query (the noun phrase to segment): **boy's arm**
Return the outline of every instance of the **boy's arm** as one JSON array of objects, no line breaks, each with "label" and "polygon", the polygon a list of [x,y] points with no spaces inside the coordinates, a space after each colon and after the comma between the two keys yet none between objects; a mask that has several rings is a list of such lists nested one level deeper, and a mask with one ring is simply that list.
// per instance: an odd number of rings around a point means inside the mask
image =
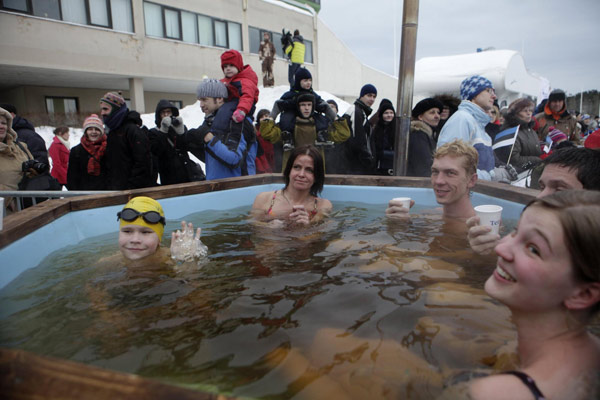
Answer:
[{"label": "boy's arm", "polygon": [[258,98],[258,87],[254,83],[249,80],[244,79],[237,82],[240,86],[240,96],[238,105],[231,118],[237,123],[242,122],[245,116],[249,114],[255,102],[255,99]]}]

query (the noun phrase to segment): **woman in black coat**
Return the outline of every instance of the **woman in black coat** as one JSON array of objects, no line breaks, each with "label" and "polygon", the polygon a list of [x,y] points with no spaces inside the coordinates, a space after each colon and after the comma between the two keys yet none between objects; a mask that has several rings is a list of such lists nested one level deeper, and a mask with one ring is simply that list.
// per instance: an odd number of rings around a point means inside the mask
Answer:
[{"label": "woman in black coat", "polygon": [[83,126],[84,132],[80,144],[71,149],[67,174],[67,188],[70,190],[107,190],[107,172],[105,155],[107,142],[107,138],[104,132],[103,121],[95,114],[91,114],[84,122]]}]

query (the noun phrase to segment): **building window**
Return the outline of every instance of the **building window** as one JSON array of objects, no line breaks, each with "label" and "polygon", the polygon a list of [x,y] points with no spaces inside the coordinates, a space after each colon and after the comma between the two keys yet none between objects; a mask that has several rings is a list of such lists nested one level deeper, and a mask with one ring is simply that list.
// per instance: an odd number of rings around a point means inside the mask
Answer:
[{"label": "building window", "polygon": [[168,100],[168,101],[180,110],[183,106],[183,102],[180,100]]},{"label": "building window", "polygon": [[313,63],[313,56],[312,41],[306,40],[304,40],[305,48],[305,62],[308,63]]},{"label": "building window", "polygon": [[[258,54],[260,44],[262,40],[263,36],[265,32],[270,34],[271,39],[275,47],[277,57],[286,58],[281,43],[282,33],[273,32],[254,27],[249,27],[249,33],[250,53]],[[312,41],[304,39],[305,49],[305,63],[314,63],[313,54]]]},{"label": "building window", "polygon": [[12,11],[22,12],[30,15],[86,25],[98,26],[110,29],[127,32],[133,32],[133,20],[131,0],[0,0],[0,8]]},{"label": "building window", "polygon": [[146,31],[147,36],[161,37],[183,41],[189,43],[198,43],[202,45],[219,47],[242,50],[242,43],[241,24],[177,9],[150,2],[144,1],[144,15]]},{"label": "building window", "polygon": [[51,122],[70,125],[74,124],[78,124],[77,114],[79,110],[78,98],[72,97],[65,97],[45,96],[47,111],[50,117]]}]

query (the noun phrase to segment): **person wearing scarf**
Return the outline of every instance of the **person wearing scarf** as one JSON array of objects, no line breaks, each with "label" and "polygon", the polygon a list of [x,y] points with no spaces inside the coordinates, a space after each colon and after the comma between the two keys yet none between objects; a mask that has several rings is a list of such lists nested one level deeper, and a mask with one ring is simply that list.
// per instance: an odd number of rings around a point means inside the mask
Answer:
[{"label": "person wearing scarf", "polygon": [[125,100],[120,93],[108,92],[100,100],[100,112],[107,129],[106,163],[107,169],[107,190],[125,190],[155,186],[157,182],[153,179],[152,166],[152,161],[149,138],[147,130],[140,128],[141,122],[138,112],[128,110]]},{"label": "person wearing scarf", "polygon": [[107,137],[104,132],[104,125],[98,115],[92,114],[85,119],[83,126],[84,133],[79,144],[72,149],[70,154],[67,175],[67,188],[70,190],[107,190],[107,172],[105,155],[107,146]]}]

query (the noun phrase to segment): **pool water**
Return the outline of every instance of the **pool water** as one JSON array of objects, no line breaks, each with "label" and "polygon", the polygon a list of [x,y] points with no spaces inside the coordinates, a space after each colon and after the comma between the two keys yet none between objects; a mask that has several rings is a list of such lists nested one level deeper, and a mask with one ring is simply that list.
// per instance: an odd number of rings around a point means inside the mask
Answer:
[{"label": "pool water", "polygon": [[[305,231],[274,230],[248,221],[248,206],[225,211],[206,211],[184,218],[203,228],[203,241],[209,248],[209,258],[199,265],[187,264],[174,267],[167,262],[144,269],[127,267],[117,253],[117,225],[114,233],[98,236],[52,253],[37,267],[26,271],[0,291],[0,345],[140,375],[180,385],[243,397],[278,399],[297,398],[387,398],[430,399],[441,392],[444,384],[465,370],[505,368],[512,360],[515,335],[507,309],[488,298],[481,289],[494,267],[494,258],[475,256],[468,248],[465,234],[436,215],[423,214],[402,222],[385,219],[382,205],[335,201],[333,217]],[[165,233],[180,227],[178,221],[168,221]],[[417,208],[411,211],[414,216],[424,211]],[[164,245],[170,244],[167,233]]]}]

